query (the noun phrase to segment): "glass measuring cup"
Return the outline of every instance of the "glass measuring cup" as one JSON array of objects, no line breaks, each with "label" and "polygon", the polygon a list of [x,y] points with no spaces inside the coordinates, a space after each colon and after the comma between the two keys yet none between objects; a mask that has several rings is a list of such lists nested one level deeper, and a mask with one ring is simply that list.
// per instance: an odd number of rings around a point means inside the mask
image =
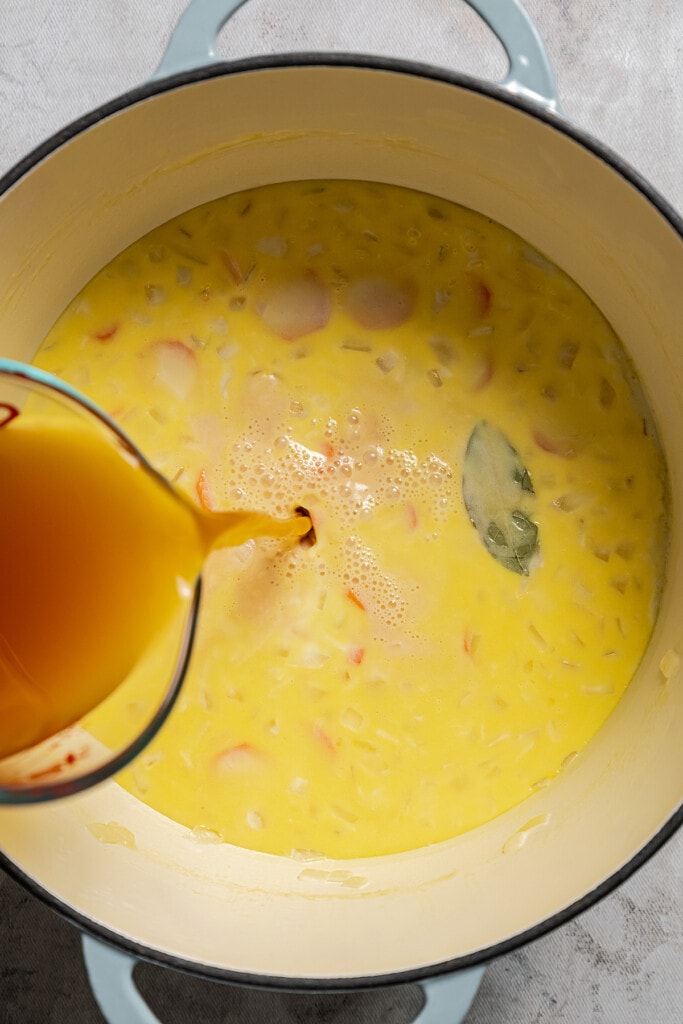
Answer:
[{"label": "glass measuring cup", "polygon": [[[149,743],[169,713],[187,671],[197,626],[203,561],[214,546],[235,546],[252,537],[268,535],[293,543],[310,531],[310,519],[299,513],[283,520],[252,512],[208,513],[195,506],[148,462],[114,420],[68,384],[32,366],[0,358],[0,562],[4,574],[0,585],[0,803],[35,802],[69,794],[96,784],[121,769]],[[89,729],[88,713],[103,706],[114,693],[120,710],[115,742],[102,743]],[[138,685],[144,677],[144,700]]]}]

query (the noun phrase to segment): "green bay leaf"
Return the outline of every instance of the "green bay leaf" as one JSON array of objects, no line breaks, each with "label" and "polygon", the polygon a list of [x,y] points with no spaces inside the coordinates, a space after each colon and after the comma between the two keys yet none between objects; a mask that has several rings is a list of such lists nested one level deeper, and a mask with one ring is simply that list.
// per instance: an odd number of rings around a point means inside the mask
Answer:
[{"label": "green bay leaf", "polygon": [[518,453],[503,432],[484,419],[475,424],[469,439],[464,460],[462,489],[465,507],[482,543],[491,556],[503,567],[519,574],[528,575],[538,546],[538,527],[533,517],[535,495],[531,478]]}]

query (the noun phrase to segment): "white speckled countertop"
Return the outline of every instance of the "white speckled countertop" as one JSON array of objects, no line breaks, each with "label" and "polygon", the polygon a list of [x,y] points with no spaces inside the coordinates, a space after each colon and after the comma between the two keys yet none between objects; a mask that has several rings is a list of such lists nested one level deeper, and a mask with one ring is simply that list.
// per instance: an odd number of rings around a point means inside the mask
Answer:
[{"label": "white speckled countertop", "polygon": [[[683,1018],[683,836],[679,834],[623,887],[569,925],[490,966],[466,1024],[678,1024]],[[678,92],[683,86],[683,3],[671,0],[526,0],[555,67],[564,111],[573,122],[606,143],[629,162],[679,210],[683,210],[683,105]],[[0,174],[52,132],[82,113],[144,80],[153,70],[185,0],[0,0]],[[301,49],[336,49],[396,55],[458,69],[482,77],[501,77],[505,66],[501,50],[473,14],[455,0],[252,0],[223,34],[219,48],[225,57]],[[99,1024],[103,1021],[86,986],[76,932],[0,873],[0,1024],[55,1024],[68,1021]],[[185,1021],[277,1022],[407,1024],[419,1009],[420,995],[411,988],[347,996],[275,995],[211,985],[151,968],[140,981],[164,1024]]]}]

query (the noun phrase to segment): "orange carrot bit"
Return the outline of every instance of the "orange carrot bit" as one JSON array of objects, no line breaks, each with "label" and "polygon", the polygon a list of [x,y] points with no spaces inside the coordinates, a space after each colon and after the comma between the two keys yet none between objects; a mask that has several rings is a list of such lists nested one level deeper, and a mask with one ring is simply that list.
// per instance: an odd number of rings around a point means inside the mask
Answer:
[{"label": "orange carrot bit", "polygon": [[111,341],[118,331],[119,327],[118,323],[112,323],[98,331],[93,332],[93,337],[97,340],[103,343]]},{"label": "orange carrot bit", "polygon": [[467,275],[468,284],[474,298],[477,313],[479,318],[483,318],[488,314],[491,305],[492,293],[487,284],[477,274],[469,273]]},{"label": "orange carrot bit", "polygon": [[563,458],[572,458],[576,456],[576,450],[570,438],[564,437],[552,437],[540,431],[536,430],[533,434],[533,439],[539,448],[548,453],[556,455]]},{"label": "orange carrot bit", "polygon": [[318,722],[313,727],[313,736],[324,748],[329,754],[336,754],[336,747],[329,735]]},{"label": "orange carrot bit", "polygon": [[215,500],[207,479],[205,470],[201,469],[198,475],[196,483],[196,492],[201,508],[207,511],[213,511],[215,508]]},{"label": "orange carrot bit", "polygon": [[417,528],[418,522],[418,515],[416,507],[412,503],[406,504],[406,515],[409,529],[413,531]]},{"label": "orange carrot bit", "polygon": [[356,594],[353,590],[350,589],[346,591],[346,597],[358,608],[362,611],[366,612],[366,607],[359,597]]},{"label": "orange carrot bit", "polygon": [[492,380],[494,373],[494,359],[489,355],[483,359],[473,382],[472,389],[474,391],[482,390]]},{"label": "orange carrot bit", "polygon": [[218,251],[221,259],[227,270],[234,284],[239,285],[245,283],[245,277],[238,263],[234,258],[227,250],[220,248]]},{"label": "orange carrot bit", "polygon": [[320,448],[321,453],[323,454],[325,458],[329,460],[333,458],[335,451],[333,445],[329,442],[323,442]]},{"label": "orange carrot bit", "polygon": [[360,665],[363,661],[365,654],[365,648],[355,646],[348,649],[348,661],[353,664]]},{"label": "orange carrot bit", "polygon": [[479,644],[480,634],[473,632],[470,630],[466,630],[463,636],[463,649],[466,654],[470,656],[473,656]]}]

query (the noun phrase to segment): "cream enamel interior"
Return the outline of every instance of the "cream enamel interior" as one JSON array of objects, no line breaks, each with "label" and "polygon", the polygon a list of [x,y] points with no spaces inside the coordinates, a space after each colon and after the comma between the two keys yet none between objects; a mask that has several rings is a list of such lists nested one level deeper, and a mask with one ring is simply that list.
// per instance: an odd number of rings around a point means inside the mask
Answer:
[{"label": "cream enamel interior", "polygon": [[[21,870],[78,913],[151,949],[238,973],[308,979],[368,977],[436,964],[492,946],[543,921],[592,890],[630,860],[666,823],[683,799],[683,782],[679,770],[683,706],[680,678],[665,681],[658,667],[663,656],[683,643],[680,505],[683,486],[683,449],[678,438],[683,402],[683,350],[677,338],[683,318],[683,241],[664,217],[612,168],[573,140],[518,109],[460,87],[393,71],[331,67],[304,67],[249,71],[190,84],[140,102],[96,124],[42,161],[0,198],[2,355],[29,359],[63,307],[92,274],[130,242],[180,211],[232,191],[278,180],[339,177],[373,179],[421,189],[484,212],[526,238],[576,279],[611,321],[635,362],[657,420],[669,464],[673,521],[668,577],[655,634],[634,683],[594,743],[553,785],[474,833],[413,853],[364,861],[307,864],[222,846],[200,845],[182,828],[148,809],[111,783],[61,803],[0,811],[0,845]],[[135,835],[135,849],[96,841],[87,823],[118,821]],[[343,890],[333,878],[300,876],[308,868],[349,870],[369,880],[361,890]]]}]

